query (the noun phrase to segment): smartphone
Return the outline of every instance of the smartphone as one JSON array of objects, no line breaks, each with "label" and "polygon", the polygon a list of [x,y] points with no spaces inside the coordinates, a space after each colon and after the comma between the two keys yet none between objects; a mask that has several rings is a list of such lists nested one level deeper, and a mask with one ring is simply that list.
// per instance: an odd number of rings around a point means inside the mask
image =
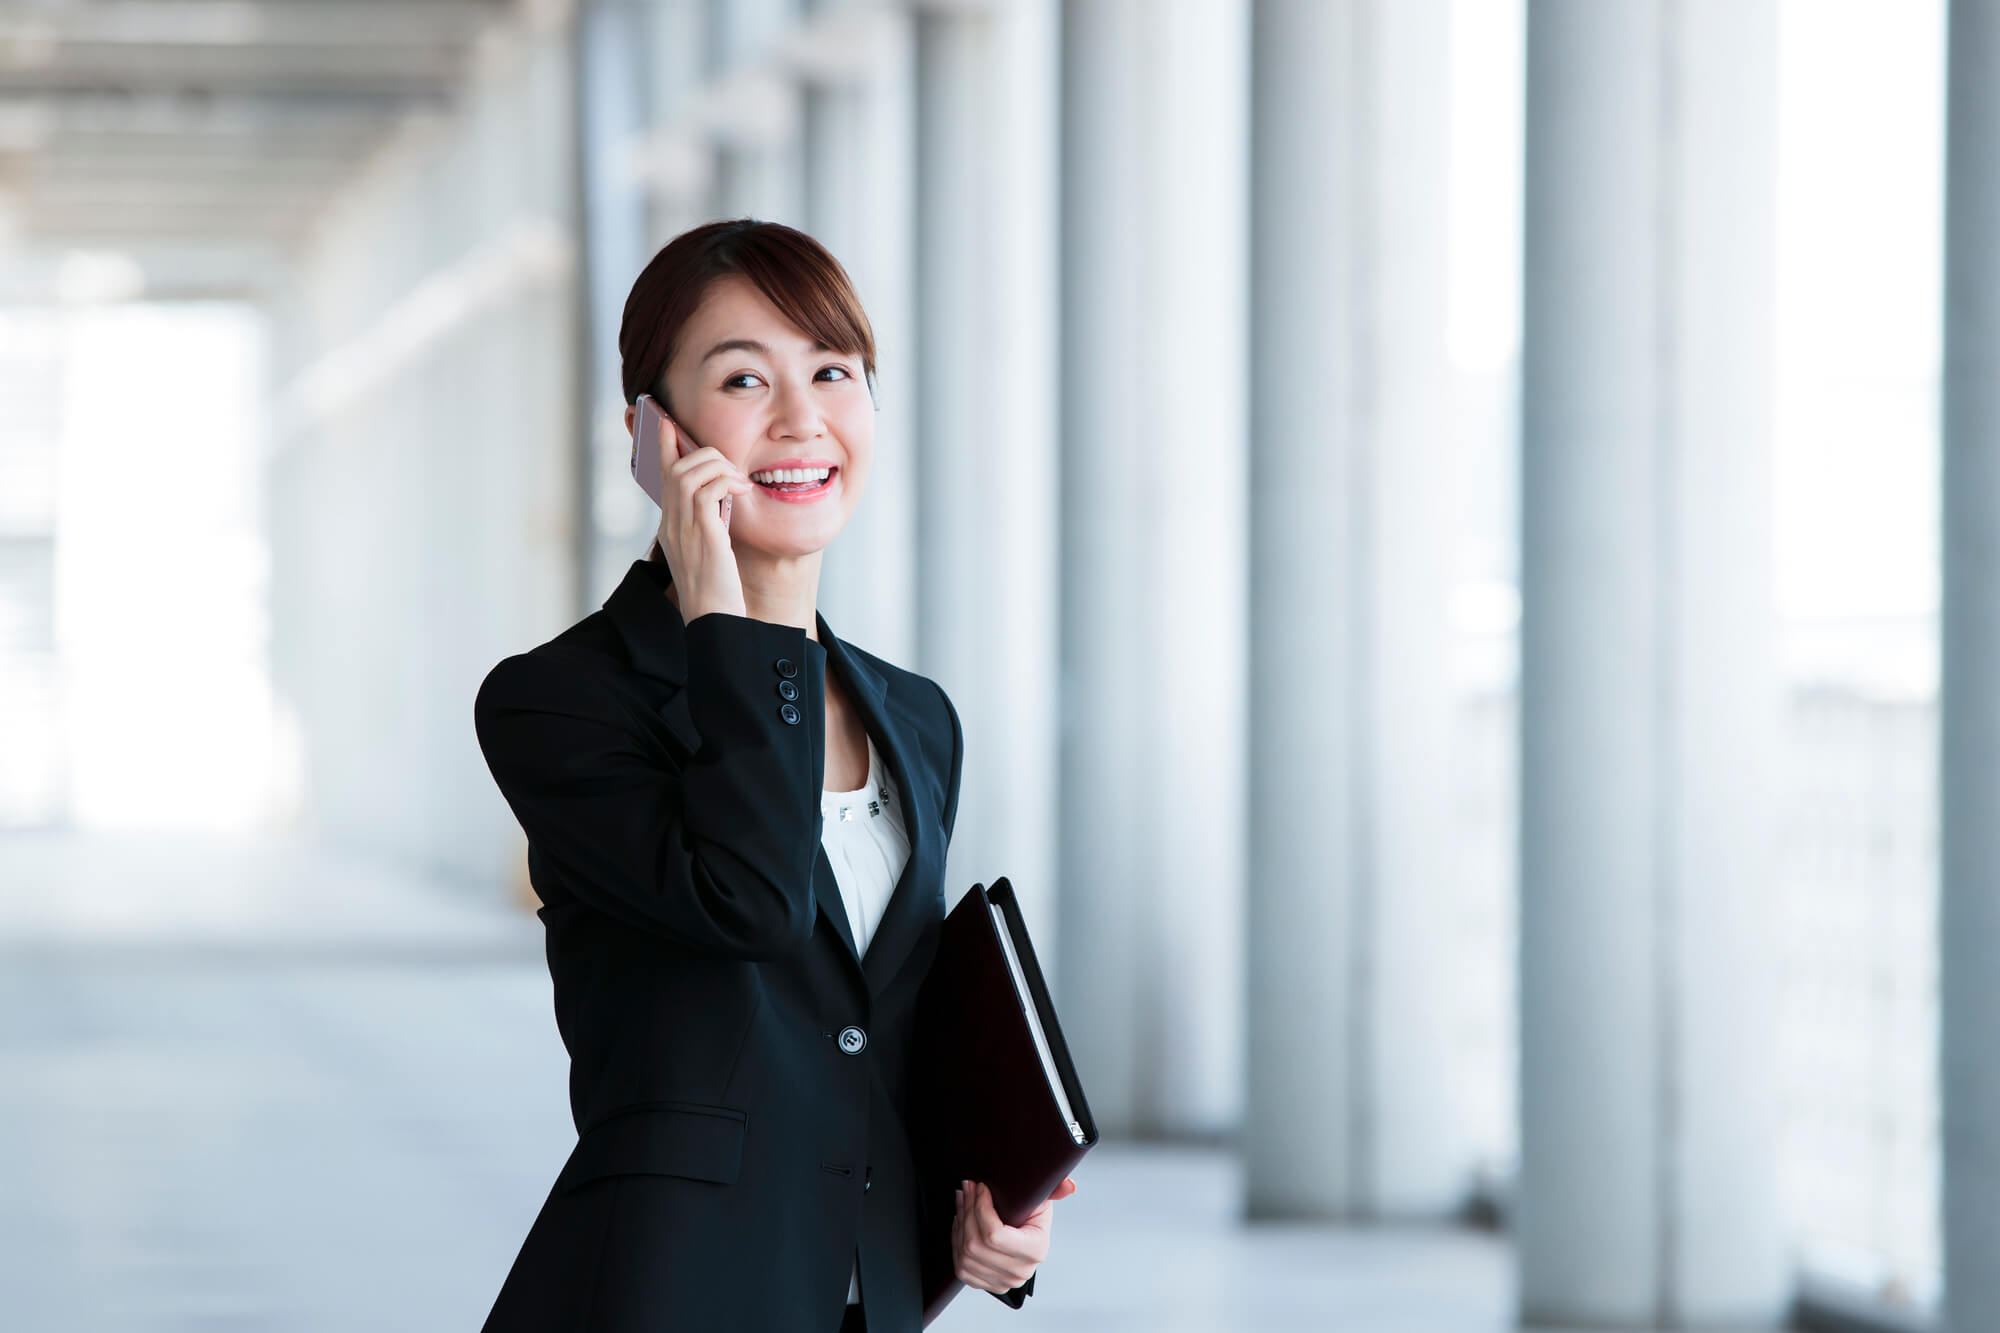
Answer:
[{"label": "smartphone", "polygon": [[[658,506],[665,508],[662,496],[664,469],[661,447],[662,421],[666,415],[650,394],[641,394],[637,400],[630,463],[634,479]],[[685,432],[676,422],[677,456],[683,457],[697,447]],[[726,530],[730,518],[733,496],[725,496],[720,502],[720,514]]]}]

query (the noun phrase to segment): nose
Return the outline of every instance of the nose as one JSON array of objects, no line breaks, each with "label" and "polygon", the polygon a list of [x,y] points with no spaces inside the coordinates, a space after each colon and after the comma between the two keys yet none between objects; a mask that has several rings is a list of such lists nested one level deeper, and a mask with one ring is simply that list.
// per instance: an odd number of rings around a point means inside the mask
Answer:
[{"label": "nose", "polygon": [[774,398],[774,417],[772,428],[775,437],[785,439],[807,439],[822,434],[822,418],[809,388],[799,386],[787,380],[782,382]]}]

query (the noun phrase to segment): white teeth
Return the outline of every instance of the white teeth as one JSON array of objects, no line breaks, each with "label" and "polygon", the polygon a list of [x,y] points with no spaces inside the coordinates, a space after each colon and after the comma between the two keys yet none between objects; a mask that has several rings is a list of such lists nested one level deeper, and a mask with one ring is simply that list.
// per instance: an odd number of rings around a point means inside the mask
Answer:
[{"label": "white teeth", "polygon": [[752,473],[751,478],[755,483],[766,484],[825,480],[830,474],[831,468],[811,468],[809,469],[785,469]]}]

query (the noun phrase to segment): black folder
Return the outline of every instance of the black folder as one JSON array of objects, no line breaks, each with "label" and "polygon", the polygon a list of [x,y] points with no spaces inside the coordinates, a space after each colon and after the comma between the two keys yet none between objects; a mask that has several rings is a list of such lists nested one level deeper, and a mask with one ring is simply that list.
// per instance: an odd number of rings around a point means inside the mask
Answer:
[{"label": "black folder", "polygon": [[955,1189],[962,1178],[985,1183],[1003,1222],[1017,1226],[1046,1200],[1099,1138],[1012,888],[1004,876],[988,887],[975,884],[945,917],[937,950],[915,1004],[908,1090],[909,1135],[922,1193],[926,1245],[923,1322],[928,1325],[964,1286],[954,1275],[949,1243]]}]

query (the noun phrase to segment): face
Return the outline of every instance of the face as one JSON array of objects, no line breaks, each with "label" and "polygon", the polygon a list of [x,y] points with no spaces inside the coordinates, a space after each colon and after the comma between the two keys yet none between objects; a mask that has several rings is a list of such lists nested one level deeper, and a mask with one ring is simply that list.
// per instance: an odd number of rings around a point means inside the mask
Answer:
[{"label": "face", "polygon": [[[787,320],[749,279],[733,274],[715,280],[686,325],[664,377],[673,419],[683,427],[693,446],[712,446],[754,481],[761,470],[799,458],[834,470],[818,497],[793,500],[762,486],[733,498],[729,532],[738,556],[758,551],[774,558],[795,558],[821,551],[843,528],[864,491],[872,457],[874,408],[860,357],[823,348]],[[628,406],[625,424],[631,430],[635,409]],[[760,344],[714,349],[722,343]]]}]

